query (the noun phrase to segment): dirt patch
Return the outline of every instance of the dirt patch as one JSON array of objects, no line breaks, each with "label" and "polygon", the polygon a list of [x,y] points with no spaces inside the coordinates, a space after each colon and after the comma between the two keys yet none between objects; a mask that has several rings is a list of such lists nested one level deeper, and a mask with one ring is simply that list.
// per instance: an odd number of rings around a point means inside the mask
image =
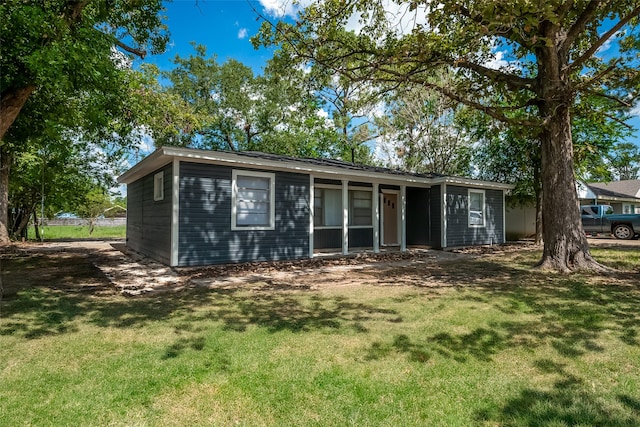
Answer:
[{"label": "dirt patch", "polygon": [[[523,242],[441,251],[423,249],[375,254],[369,252],[337,257],[325,256],[295,261],[259,262],[201,267],[171,268],[129,250],[122,241],[75,241],[73,242],[19,243],[0,249],[0,278],[4,297],[9,297],[22,289],[41,286],[73,292],[118,293],[130,296],[171,291],[194,287],[233,288],[240,286],[267,291],[289,291],[360,285],[390,286],[407,285],[425,287],[444,287],[461,282],[470,283],[505,273],[496,265],[494,269],[489,261],[480,265],[478,271],[474,271],[473,263],[461,268],[465,260],[499,254],[511,256],[537,248],[530,242]],[[601,245],[616,245],[619,241],[603,240]]]},{"label": "dirt patch", "polygon": [[408,272],[427,264],[438,262],[455,262],[476,255],[420,249],[407,252],[361,253],[348,256],[323,256],[295,261],[261,262],[185,268],[170,268],[130,250],[120,241],[71,241],[73,242],[18,243],[0,249],[0,271],[5,297],[9,297],[21,289],[40,286],[78,291],[92,289],[96,292],[118,292],[129,296],[177,290],[187,287],[236,287],[242,285],[268,290],[306,290],[329,286],[347,286],[370,283],[390,277],[387,271],[391,268]]}]

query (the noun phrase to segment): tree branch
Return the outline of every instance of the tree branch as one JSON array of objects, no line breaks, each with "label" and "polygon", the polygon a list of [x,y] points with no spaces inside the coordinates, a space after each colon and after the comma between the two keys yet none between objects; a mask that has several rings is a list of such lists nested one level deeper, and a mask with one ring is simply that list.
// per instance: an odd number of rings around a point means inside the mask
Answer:
[{"label": "tree branch", "polygon": [[569,30],[566,38],[563,42],[562,50],[567,51],[572,44],[579,35],[583,33],[586,26],[592,19],[596,13],[598,8],[602,2],[601,0],[591,0],[587,5],[581,14],[576,21]]},{"label": "tree branch", "polygon": [[[510,124],[532,127],[539,127],[545,123],[536,120],[522,119],[518,119],[506,116],[502,111],[506,109],[484,105],[477,101],[468,99],[446,88],[419,78],[414,78],[412,73],[400,73],[394,70],[381,70],[382,72],[395,77],[388,82],[397,82],[398,77],[403,77],[405,82],[422,85],[426,88],[431,89],[453,100],[483,112],[493,118],[502,122]],[[382,78],[378,78],[379,81],[386,81]]]},{"label": "tree branch", "polygon": [[454,65],[474,71],[483,76],[497,82],[505,83],[511,89],[515,90],[524,89],[535,90],[536,79],[525,78],[486,67],[469,61],[464,60],[462,61],[456,61]]},{"label": "tree branch", "polygon": [[627,102],[622,99],[612,95],[607,94],[607,93],[590,90],[588,90],[584,91],[595,96],[598,96],[602,98],[608,99],[617,103],[620,107],[625,108],[631,108],[634,106],[633,105]]},{"label": "tree branch", "polygon": [[138,56],[142,59],[144,59],[147,53],[145,50],[131,47],[125,44],[121,41],[117,39],[115,39],[115,44],[119,47],[128,52]]},{"label": "tree branch", "polygon": [[587,60],[592,57],[599,48],[614,35],[625,25],[634,18],[640,15],[640,6],[638,6],[627,15],[620,19],[621,20],[608,31],[603,34],[586,52],[569,65],[569,70],[574,70],[582,65]]},{"label": "tree branch", "polygon": [[593,83],[597,83],[605,76],[615,70],[617,66],[620,62],[620,58],[616,58],[610,66],[593,76],[586,80],[574,86],[576,90],[588,87]]}]

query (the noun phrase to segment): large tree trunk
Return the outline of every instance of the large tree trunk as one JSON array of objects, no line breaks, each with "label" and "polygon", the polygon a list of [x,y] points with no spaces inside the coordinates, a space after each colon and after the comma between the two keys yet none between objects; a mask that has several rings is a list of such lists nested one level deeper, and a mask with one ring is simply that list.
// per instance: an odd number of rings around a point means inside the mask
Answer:
[{"label": "large tree trunk", "polygon": [[30,85],[25,87],[17,89],[11,89],[4,92],[0,95],[0,140],[2,140],[7,131],[18,116],[21,110],[31,94],[35,89],[35,85]]},{"label": "large tree trunk", "polygon": [[561,47],[566,34],[551,22],[542,23],[548,42],[536,50],[538,66],[537,93],[540,100],[538,106],[543,125],[540,139],[541,145],[541,163],[543,222],[543,255],[538,267],[564,272],[578,270],[588,270],[603,271],[607,268],[597,263],[590,253],[586,235],[582,227],[575,181],[570,108],[574,100],[570,81],[569,52]]},{"label": "large tree trunk", "polygon": [[0,146],[0,245],[4,245],[9,243],[8,216],[8,202],[9,180],[10,166],[11,160],[9,155],[3,151]]},{"label": "large tree trunk", "polygon": [[595,261],[591,255],[585,233],[582,227],[574,175],[573,149],[571,133],[570,115],[567,103],[554,103],[551,110],[541,108],[549,121],[542,134],[542,145],[543,223],[543,236],[544,242],[543,257],[538,266],[543,268],[566,272],[577,270],[593,270],[602,271],[607,269]]}]

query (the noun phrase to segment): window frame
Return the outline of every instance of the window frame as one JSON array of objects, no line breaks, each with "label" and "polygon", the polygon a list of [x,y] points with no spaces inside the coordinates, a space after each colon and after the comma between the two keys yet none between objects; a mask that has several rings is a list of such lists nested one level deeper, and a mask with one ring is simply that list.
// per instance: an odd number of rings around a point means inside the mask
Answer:
[{"label": "window frame", "polygon": [[[239,170],[234,169],[232,172],[231,222],[231,230],[236,231],[267,230],[275,230],[275,173],[251,171],[252,170]],[[250,177],[265,178],[269,180],[269,189],[268,193],[269,201],[269,209],[268,207],[269,219],[268,224],[264,225],[237,225],[237,215],[238,211],[237,207],[238,199],[238,176],[243,177]]]},{"label": "window frame", "polygon": [[[467,211],[468,228],[486,228],[486,195],[485,190],[477,189],[473,189],[469,188],[468,190]],[[482,224],[472,224],[471,219],[471,194],[481,194],[482,198]]]},{"label": "window frame", "polygon": [[161,171],[154,174],[153,183],[153,201],[160,201],[164,200],[164,171]]}]

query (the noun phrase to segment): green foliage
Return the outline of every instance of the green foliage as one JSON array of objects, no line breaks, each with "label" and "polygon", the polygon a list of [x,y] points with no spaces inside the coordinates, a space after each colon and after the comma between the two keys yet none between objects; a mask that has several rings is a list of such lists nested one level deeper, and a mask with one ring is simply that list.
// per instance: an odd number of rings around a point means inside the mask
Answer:
[{"label": "green foliage", "polygon": [[[159,0],[113,1],[107,0],[26,2],[18,0],[7,0],[0,5],[0,94],[3,103],[11,101],[13,108],[3,108],[0,114],[3,127],[0,136],[0,169],[11,172],[2,174],[0,198],[5,209],[9,187],[13,188],[11,205],[28,207],[41,191],[36,184],[37,170],[72,175],[74,170],[98,169],[102,175],[97,181],[106,182],[113,174],[102,169],[108,164],[115,165],[131,145],[138,120],[129,92],[135,76],[129,69],[130,53],[142,57],[148,52],[157,53],[163,50],[168,37],[161,13],[163,3]],[[74,194],[77,182],[87,176],[82,172],[73,178],[74,184],[58,182],[58,185],[69,185],[69,191],[56,186],[56,194]],[[6,240],[7,215],[3,208],[0,212],[0,241]],[[42,158],[39,168],[33,158]],[[66,162],[71,166],[66,171],[62,165]],[[56,179],[64,182],[69,175]]]},{"label": "green foliage", "polygon": [[[160,73],[154,68],[148,67],[143,70],[139,101],[140,108],[147,111],[145,121],[157,146],[166,144],[236,151],[261,151],[294,156],[313,157],[323,157],[331,154],[336,136],[323,118],[318,115],[319,104],[305,86],[303,70],[284,69],[273,60],[269,63],[262,76],[255,76],[250,68],[233,59],[219,65],[215,56],[208,57],[205,47],[194,44],[195,53],[187,57],[176,56],[172,70]],[[170,81],[166,87],[162,87],[156,82],[160,76]]]},{"label": "green foliage", "polygon": [[[625,114],[638,98],[640,86],[638,52],[638,10],[635,2],[629,1],[600,5],[584,2],[577,4],[560,0],[540,3],[521,0],[515,2],[503,0],[460,2],[399,1],[396,14],[387,13],[384,2],[372,0],[336,1],[318,2],[302,11],[297,23],[265,23],[253,43],[282,46],[298,58],[350,80],[392,86],[413,83],[430,88],[506,123],[521,137],[535,140],[544,132],[551,117],[545,117],[544,104],[566,96],[562,101],[574,106],[574,116],[584,118],[591,130],[598,129],[597,133],[582,132],[576,123],[577,158],[584,159],[589,152],[600,153],[610,145],[611,137],[604,141],[599,136],[619,135],[619,129],[606,129],[625,118]],[[560,47],[562,58],[568,62],[556,87],[543,75],[553,68],[548,49],[560,33],[566,34]],[[434,78],[442,69],[455,70],[456,80],[450,81]],[[606,42],[617,47],[615,54],[595,54]],[[361,27],[357,33],[342,29],[357,19]],[[497,51],[504,62],[488,66],[496,61]],[[611,33],[604,31],[617,24]]]},{"label": "green foliage", "polygon": [[0,14],[3,18],[0,24],[0,34],[1,44],[0,67],[3,71],[0,78],[0,89],[1,93],[33,83],[39,88],[54,88],[65,93],[86,88],[96,88],[112,82],[113,74],[118,68],[117,60],[123,58],[113,52],[115,46],[122,48],[125,40],[132,45],[126,51],[135,51],[143,56],[146,52],[157,53],[162,52],[167,40],[166,28],[162,21],[162,2],[157,0],[123,1],[115,2],[104,0],[85,2],[72,2],[57,0],[37,3],[9,0],[0,5]]},{"label": "green foliage", "polygon": [[388,112],[375,121],[381,130],[380,147],[389,152],[389,158],[397,157],[401,169],[416,172],[429,172],[457,176],[471,176],[471,164],[472,142],[469,130],[472,124],[469,110],[449,100],[436,92],[418,87],[412,87],[404,90],[394,92],[387,100]]},{"label": "green foliage", "polygon": [[640,179],[640,148],[632,143],[618,143],[608,157],[609,163],[614,176],[619,180],[631,180]]}]

